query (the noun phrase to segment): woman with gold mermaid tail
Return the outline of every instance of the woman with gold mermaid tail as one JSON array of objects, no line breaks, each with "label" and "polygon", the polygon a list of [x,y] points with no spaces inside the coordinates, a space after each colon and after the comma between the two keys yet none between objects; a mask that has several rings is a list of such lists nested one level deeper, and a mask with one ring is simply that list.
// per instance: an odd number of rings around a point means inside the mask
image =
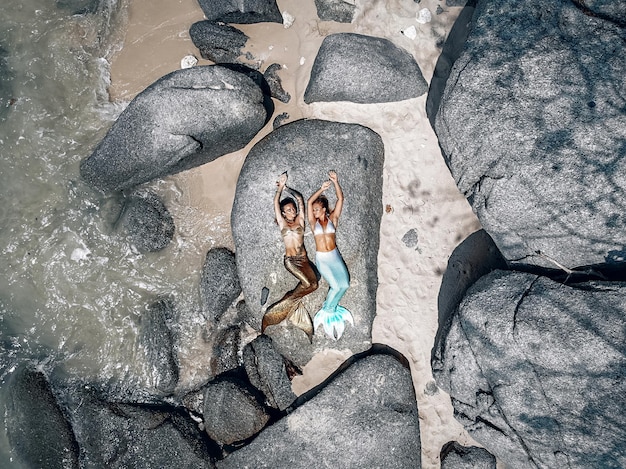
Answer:
[{"label": "woman with gold mermaid tail", "polygon": [[[316,329],[321,325],[329,336],[337,340],[343,335],[346,320],[354,326],[352,314],[344,307],[339,305],[339,302],[349,287],[350,279],[346,265],[337,248],[335,232],[343,206],[344,196],[335,171],[329,171],[329,179],[324,182],[319,190],[314,193],[307,201],[308,220],[314,235],[316,247],[315,263],[322,277],[326,280],[330,287],[323,306],[316,314],[313,322]],[[337,199],[334,209],[330,210],[328,200],[322,193],[333,184]]]},{"label": "woman with gold mermaid tail", "polygon": [[[281,174],[277,182],[277,189],[274,199],[274,208],[277,222],[280,229],[285,247],[284,265],[287,270],[300,281],[295,288],[284,295],[282,299],[267,308],[262,320],[262,333],[268,326],[277,324],[287,318],[298,327],[304,331],[311,340],[313,333],[313,326],[310,316],[301,303],[302,297],[316,290],[318,286],[318,278],[308,258],[304,243],[305,220],[304,209],[304,202],[301,194],[287,186],[287,172]],[[281,201],[282,192],[287,192],[293,197],[286,197]]]}]

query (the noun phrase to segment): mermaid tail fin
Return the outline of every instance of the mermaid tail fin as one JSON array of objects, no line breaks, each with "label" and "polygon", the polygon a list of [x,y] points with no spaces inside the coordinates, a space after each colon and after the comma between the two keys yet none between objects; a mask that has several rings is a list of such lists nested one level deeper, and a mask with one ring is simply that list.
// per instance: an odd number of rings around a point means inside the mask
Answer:
[{"label": "mermaid tail fin", "polygon": [[261,332],[264,333],[265,329],[269,326],[278,324],[284,320],[288,316],[295,306],[288,303],[282,300],[268,307],[265,312],[262,319],[262,325]]},{"label": "mermaid tail fin", "polygon": [[288,318],[295,326],[303,330],[307,335],[310,341],[312,341],[313,331],[314,333],[313,324],[310,317],[308,312],[300,300],[294,309],[293,309]]},{"label": "mermaid tail fin", "polygon": [[322,308],[316,314],[314,318],[313,324],[316,330],[321,325],[323,325],[325,331],[328,336],[336,340],[338,340],[342,335],[345,329],[345,322],[348,322],[354,326],[353,318],[349,310],[339,305],[333,311]]}]

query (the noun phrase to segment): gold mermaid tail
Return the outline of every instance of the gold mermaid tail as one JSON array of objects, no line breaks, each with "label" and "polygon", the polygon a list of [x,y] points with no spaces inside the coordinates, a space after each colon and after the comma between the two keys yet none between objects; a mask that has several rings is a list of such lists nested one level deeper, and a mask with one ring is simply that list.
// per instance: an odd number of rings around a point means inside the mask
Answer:
[{"label": "gold mermaid tail", "polygon": [[313,326],[310,316],[302,304],[302,298],[317,289],[318,285],[317,277],[306,254],[298,256],[285,256],[284,263],[286,269],[300,281],[295,288],[284,295],[282,299],[268,307],[262,319],[262,327],[261,332],[265,331],[266,327],[277,324],[288,318],[295,325],[304,331],[311,340],[313,333]]},{"label": "gold mermaid tail", "polygon": [[[305,332],[311,341],[314,330],[312,320],[300,298],[296,300],[287,302],[283,301],[271,306],[264,315],[262,321],[262,333],[269,326],[278,324],[286,319]],[[277,308],[276,305],[282,306],[282,308]]]},{"label": "gold mermaid tail", "polygon": [[308,337],[311,342],[314,331],[313,323],[309,314],[301,301],[299,303],[289,316],[289,321],[293,323],[297,327],[304,331]]}]

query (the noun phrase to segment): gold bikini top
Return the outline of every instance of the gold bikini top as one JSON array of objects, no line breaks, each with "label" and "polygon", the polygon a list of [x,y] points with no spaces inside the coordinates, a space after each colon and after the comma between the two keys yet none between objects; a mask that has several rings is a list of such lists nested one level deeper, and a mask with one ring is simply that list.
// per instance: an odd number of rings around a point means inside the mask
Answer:
[{"label": "gold bikini top", "polygon": [[294,234],[300,236],[302,236],[304,232],[304,228],[302,226],[298,225],[297,227],[291,228],[287,226],[281,230],[281,234],[283,238],[290,235]]}]

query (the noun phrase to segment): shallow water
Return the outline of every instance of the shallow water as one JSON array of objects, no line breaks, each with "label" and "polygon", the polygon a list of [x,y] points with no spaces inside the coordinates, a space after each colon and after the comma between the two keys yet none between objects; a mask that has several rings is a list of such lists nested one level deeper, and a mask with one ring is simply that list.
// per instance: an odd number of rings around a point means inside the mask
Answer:
[{"label": "shallow water", "polygon": [[[126,5],[116,0],[101,0],[100,4],[68,0],[53,2],[46,0],[11,0],[5,2],[0,20],[0,64],[5,66],[0,72],[0,195],[0,246],[2,271],[0,275],[0,382],[4,385],[17,364],[30,359],[49,370],[62,363],[65,371],[89,379],[104,379],[114,376],[142,376],[143,357],[136,341],[142,310],[160,296],[173,296],[182,326],[198,320],[199,300],[198,293],[199,275],[206,251],[215,240],[178,231],[172,243],[160,253],[140,254],[130,245],[114,224],[122,196],[105,196],[90,189],[79,179],[79,163],[96,145],[124,105],[109,103],[107,91],[108,58],[120,42],[120,33],[124,28]],[[161,181],[150,186],[175,208],[184,196],[173,181]],[[0,436],[0,467],[21,467],[10,450],[5,429]],[[80,3],[94,10],[90,13],[73,14]],[[180,329],[196,332],[200,325]],[[188,332],[190,343],[195,332]]]}]

